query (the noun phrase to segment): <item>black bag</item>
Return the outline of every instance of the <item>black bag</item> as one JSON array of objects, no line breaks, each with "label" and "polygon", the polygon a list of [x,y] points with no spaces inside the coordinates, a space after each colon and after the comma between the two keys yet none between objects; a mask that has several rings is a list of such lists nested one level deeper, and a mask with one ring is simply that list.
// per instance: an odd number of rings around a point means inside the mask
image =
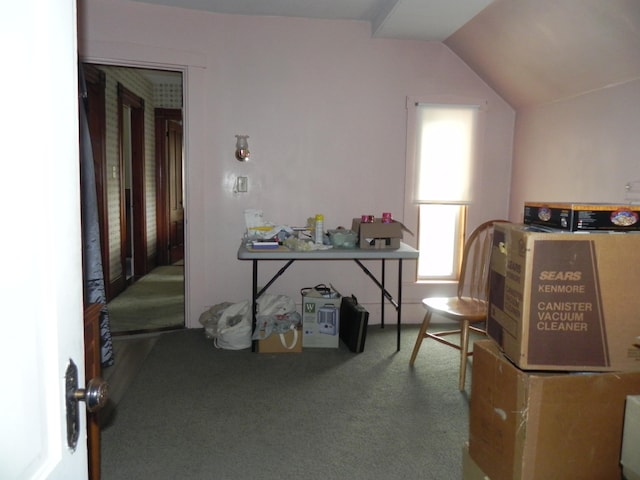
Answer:
[{"label": "black bag", "polygon": [[357,301],[356,297],[352,295],[351,297],[344,296],[341,300],[339,334],[340,338],[352,352],[359,353],[363,352],[366,338],[368,323],[369,312],[361,305]]}]

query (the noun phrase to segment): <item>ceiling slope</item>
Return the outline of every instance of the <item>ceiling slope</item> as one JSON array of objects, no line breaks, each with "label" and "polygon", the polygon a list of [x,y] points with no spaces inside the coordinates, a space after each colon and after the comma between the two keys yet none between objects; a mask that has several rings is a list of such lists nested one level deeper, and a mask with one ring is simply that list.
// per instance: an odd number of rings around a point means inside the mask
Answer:
[{"label": "ceiling slope", "polygon": [[135,0],[145,3],[209,11],[217,13],[264,16],[275,16],[365,21],[372,24],[372,36],[384,38],[396,38],[432,41],[442,41],[494,0]]},{"label": "ceiling slope", "polygon": [[640,0],[136,0],[141,2],[229,14],[278,16],[365,21],[371,24],[372,36],[379,37],[443,42],[464,61],[500,95],[515,108],[519,108],[556,101],[640,78]]},{"label": "ceiling slope", "polygon": [[497,0],[443,42],[515,108],[556,101],[640,78],[640,0]]}]

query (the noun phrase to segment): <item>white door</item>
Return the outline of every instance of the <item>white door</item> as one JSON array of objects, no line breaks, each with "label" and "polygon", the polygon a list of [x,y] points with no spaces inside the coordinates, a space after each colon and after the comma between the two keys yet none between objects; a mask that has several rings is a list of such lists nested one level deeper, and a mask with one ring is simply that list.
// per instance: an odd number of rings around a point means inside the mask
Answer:
[{"label": "white door", "polygon": [[3,101],[3,113],[0,119],[0,199],[3,209],[0,245],[3,260],[0,269],[0,372],[2,383],[0,398],[0,479],[87,479],[86,425],[84,404],[80,404],[79,440],[75,450],[68,447],[65,414],[65,371],[70,359],[78,366],[80,386],[84,385],[83,332],[77,87],[76,0],[21,0],[4,3],[0,17],[0,47],[2,66],[0,85]]}]

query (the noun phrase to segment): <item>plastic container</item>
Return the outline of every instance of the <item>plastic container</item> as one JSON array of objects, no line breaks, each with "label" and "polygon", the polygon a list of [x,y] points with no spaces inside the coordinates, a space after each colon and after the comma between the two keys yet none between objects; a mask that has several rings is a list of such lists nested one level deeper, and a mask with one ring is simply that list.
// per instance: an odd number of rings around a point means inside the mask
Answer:
[{"label": "plastic container", "polygon": [[355,248],[358,237],[355,231],[344,229],[337,229],[335,230],[330,230],[328,231],[331,244],[334,248]]},{"label": "plastic container", "polygon": [[316,244],[323,244],[324,230],[324,216],[321,214],[317,214],[315,217],[315,230],[314,239]]}]

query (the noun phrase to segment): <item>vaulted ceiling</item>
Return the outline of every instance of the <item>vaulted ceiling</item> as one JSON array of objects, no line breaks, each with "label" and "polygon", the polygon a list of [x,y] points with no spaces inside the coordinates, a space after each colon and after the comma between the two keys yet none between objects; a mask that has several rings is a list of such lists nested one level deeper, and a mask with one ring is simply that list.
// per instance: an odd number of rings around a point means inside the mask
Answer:
[{"label": "vaulted ceiling", "polygon": [[371,24],[372,37],[393,38],[443,42],[515,108],[557,101],[640,78],[640,0],[320,0],[137,0],[142,2],[230,14],[284,16],[365,21]]}]

